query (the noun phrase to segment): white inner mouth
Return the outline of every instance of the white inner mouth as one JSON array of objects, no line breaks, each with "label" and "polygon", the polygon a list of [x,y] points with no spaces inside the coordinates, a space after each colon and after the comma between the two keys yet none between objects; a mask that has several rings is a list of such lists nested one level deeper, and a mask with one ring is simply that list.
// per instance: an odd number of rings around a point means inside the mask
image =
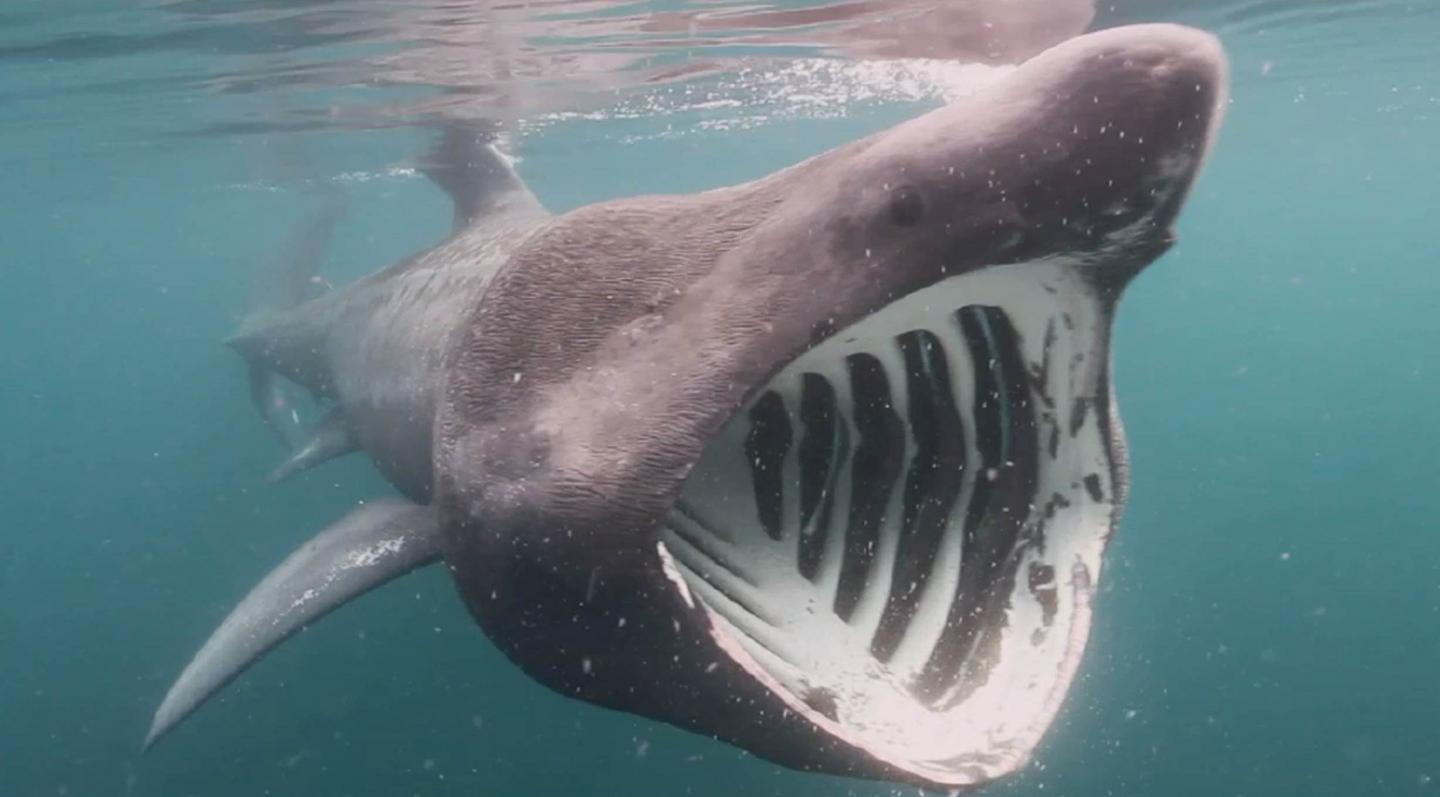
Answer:
[{"label": "white inner mouth", "polygon": [[1049,261],[991,268],[952,278],[898,301],[806,352],[771,381],[706,450],[662,532],[661,556],[707,611],[723,647],[793,707],[829,731],[882,760],[935,782],[962,785],[993,779],[1022,765],[1057,711],[1074,673],[1088,632],[1090,600],[1117,508],[1108,379],[1108,311],[1074,262]]}]

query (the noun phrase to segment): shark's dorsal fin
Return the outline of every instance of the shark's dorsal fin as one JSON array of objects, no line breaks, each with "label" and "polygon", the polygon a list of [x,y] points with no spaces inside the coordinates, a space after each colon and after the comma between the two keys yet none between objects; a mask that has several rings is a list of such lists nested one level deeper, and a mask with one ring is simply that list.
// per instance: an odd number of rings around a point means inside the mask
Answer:
[{"label": "shark's dorsal fin", "polygon": [[366,504],[324,530],[277,566],[232,610],[171,687],[157,711],[145,743],[147,748],[236,676],[292,634],[357,596],[439,558],[439,537],[434,513],[430,508],[394,499]]},{"label": "shark's dorsal fin", "polygon": [[511,160],[498,147],[499,129],[496,123],[486,121],[470,122],[455,121],[444,124],[440,139],[421,162],[421,170],[450,196],[454,209],[453,233],[458,233],[483,216],[515,207],[537,207],[538,203],[515,171]]},{"label": "shark's dorsal fin", "polygon": [[310,431],[309,435],[295,445],[291,454],[266,477],[271,484],[280,482],[296,474],[358,450],[359,444],[355,437],[352,423],[339,407],[333,409]]}]

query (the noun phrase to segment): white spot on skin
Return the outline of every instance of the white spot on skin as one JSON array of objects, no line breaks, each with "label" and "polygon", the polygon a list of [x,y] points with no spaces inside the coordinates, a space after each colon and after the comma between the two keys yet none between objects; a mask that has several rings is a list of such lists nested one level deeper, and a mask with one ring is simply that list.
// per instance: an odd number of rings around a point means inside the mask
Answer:
[{"label": "white spot on skin", "polygon": [[356,551],[352,551],[341,566],[341,569],[350,569],[358,567],[368,567],[377,564],[388,555],[392,555],[401,552],[407,540],[403,537],[397,537],[389,540],[382,541],[368,548]]},{"label": "white spot on skin", "polygon": [[[307,588],[302,594],[292,601],[289,610],[293,610],[302,606],[306,603],[318,596],[319,592],[314,588]],[[279,623],[279,618],[277,617],[274,623]]]},{"label": "white spot on skin", "polygon": [[324,582],[317,587],[309,587],[293,600],[285,612],[278,613],[273,619],[272,625],[278,624],[284,616],[318,597],[345,571],[363,567],[371,567],[377,565],[387,557],[400,553],[407,543],[406,537],[397,537],[388,540],[384,540],[366,548],[350,551],[342,561],[326,575]]}]

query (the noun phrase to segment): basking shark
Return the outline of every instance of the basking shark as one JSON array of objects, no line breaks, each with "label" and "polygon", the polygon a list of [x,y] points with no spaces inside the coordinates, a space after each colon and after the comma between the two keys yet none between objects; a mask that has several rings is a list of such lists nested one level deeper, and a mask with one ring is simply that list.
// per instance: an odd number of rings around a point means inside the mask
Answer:
[{"label": "basking shark", "polygon": [[157,710],[147,746],[291,633],[358,595],[420,566],[443,561],[476,622],[513,663],[556,692],[706,734],[792,768],[953,790],[980,785],[1022,767],[1061,706],[1085,647],[1103,555],[1126,499],[1126,449],[1110,381],[1110,324],[1124,286],[1172,245],[1174,221],[1216,134],[1228,92],[1224,52],[1211,35],[1179,26],[1145,25],[1085,34],[1037,55],[975,95],[755,181],[687,196],[641,196],[548,214],[488,137],[448,131],[426,171],[455,201],[454,233],[440,245],[339,290],[252,314],[229,341],[262,386],[278,375],[333,407],[282,469],[290,473],[352,451],[365,453],[403,497],[368,502],[300,547],[237,605],[182,673]]}]

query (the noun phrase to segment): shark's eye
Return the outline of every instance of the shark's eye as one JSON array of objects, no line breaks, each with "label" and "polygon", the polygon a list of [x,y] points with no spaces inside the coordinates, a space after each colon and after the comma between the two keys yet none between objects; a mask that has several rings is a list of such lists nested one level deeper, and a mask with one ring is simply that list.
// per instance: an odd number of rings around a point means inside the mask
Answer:
[{"label": "shark's eye", "polygon": [[923,217],[925,210],[924,203],[919,193],[913,186],[901,186],[892,193],[889,206],[890,217],[895,224],[902,227],[914,226]]}]

